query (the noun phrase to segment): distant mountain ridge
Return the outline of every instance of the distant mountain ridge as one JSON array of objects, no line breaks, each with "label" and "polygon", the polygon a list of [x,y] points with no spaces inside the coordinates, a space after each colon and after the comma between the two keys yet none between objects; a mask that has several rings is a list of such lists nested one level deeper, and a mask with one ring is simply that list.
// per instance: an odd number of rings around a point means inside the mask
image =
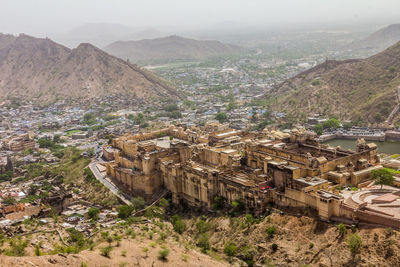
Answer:
[{"label": "distant mountain ridge", "polygon": [[112,43],[104,48],[105,51],[113,55],[123,59],[128,59],[134,62],[168,61],[189,60],[195,60],[213,57],[236,54],[240,53],[243,49],[235,45],[225,44],[218,41],[198,40],[191,39],[173,35],[171,36],[154,39],[146,39],[138,41],[120,41]]},{"label": "distant mountain ridge", "polygon": [[15,98],[23,100],[34,100],[44,103],[66,98],[86,100],[95,97],[100,97],[112,94],[123,94],[148,100],[157,97],[177,96],[176,91],[153,74],[123,60],[112,56],[90,44],[84,43],[73,49],[68,48],[58,44],[49,39],[35,38],[24,34],[16,36],[0,34],[0,99]]},{"label": "distant mountain ridge", "polygon": [[354,42],[351,46],[352,48],[361,49],[375,49],[381,51],[391,46],[400,41],[400,24],[392,24],[383,28],[382,28],[375,32],[371,34],[366,38],[362,40]]},{"label": "distant mountain ridge", "polygon": [[[359,59],[340,61],[330,60],[311,69],[301,73],[279,85],[270,95],[271,103],[274,109],[287,111],[289,117],[303,120],[308,116],[316,113],[357,121],[368,122],[372,124],[377,124],[385,121],[397,103],[397,89],[400,84],[400,41],[384,51],[366,59]],[[397,122],[400,115],[397,115]]]},{"label": "distant mountain ridge", "polygon": [[69,32],[55,34],[51,37],[56,41],[71,48],[75,47],[81,43],[90,43],[99,47],[103,47],[113,42],[131,40],[139,40],[149,38],[157,38],[165,35],[166,34],[157,29],[144,27],[133,27],[119,24],[101,23],[86,23],[70,30]]}]

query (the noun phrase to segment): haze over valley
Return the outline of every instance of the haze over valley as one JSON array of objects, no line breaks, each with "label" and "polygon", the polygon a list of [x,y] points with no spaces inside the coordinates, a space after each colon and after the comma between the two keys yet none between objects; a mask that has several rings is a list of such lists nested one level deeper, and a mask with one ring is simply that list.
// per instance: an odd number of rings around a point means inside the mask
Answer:
[{"label": "haze over valley", "polygon": [[354,0],[350,1],[288,0],[183,1],[89,0],[5,0],[0,5],[0,242],[0,266],[368,266],[400,266],[400,2],[393,0]]}]

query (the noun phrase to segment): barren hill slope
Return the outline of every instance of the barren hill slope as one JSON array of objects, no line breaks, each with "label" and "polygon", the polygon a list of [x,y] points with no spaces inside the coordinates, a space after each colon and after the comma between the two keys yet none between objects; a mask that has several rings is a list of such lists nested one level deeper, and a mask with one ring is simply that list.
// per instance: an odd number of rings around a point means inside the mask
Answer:
[{"label": "barren hill slope", "polygon": [[139,41],[121,41],[112,43],[103,49],[113,55],[124,59],[128,59],[134,62],[167,61],[172,60],[188,60],[201,59],[211,57],[235,54],[240,52],[241,48],[237,46],[226,44],[216,41],[203,41],[185,38],[177,36],[168,36],[168,37],[153,39],[147,39]]},{"label": "barren hill slope", "polygon": [[67,98],[87,100],[93,97],[104,96],[110,94],[123,94],[140,97],[147,99],[172,95],[176,95],[176,91],[166,85],[152,74],[122,60],[114,57],[89,44],[82,44],[72,50],[47,39],[36,38],[25,35],[21,35],[17,37],[8,35],[0,35],[0,99],[15,98],[24,100],[31,99],[44,103]]},{"label": "barren hill slope", "polygon": [[284,82],[275,89],[272,93],[272,105],[275,109],[282,110],[286,110],[289,115],[299,119],[304,119],[309,115],[313,113],[319,113],[328,116],[335,115],[342,119],[350,119],[354,121],[362,121],[372,123],[382,123],[388,116],[397,103],[397,89],[400,84],[400,42],[378,54],[366,59],[358,60],[334,61],[328,61],[302,73]]}]

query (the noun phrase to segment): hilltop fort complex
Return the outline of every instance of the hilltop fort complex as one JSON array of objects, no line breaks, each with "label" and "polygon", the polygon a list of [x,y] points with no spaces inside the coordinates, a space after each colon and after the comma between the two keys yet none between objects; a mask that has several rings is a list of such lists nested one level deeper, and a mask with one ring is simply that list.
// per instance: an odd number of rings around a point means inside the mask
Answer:
[{"label": "hilltop fort complex", "polygon": [[[175,204],[185,203],[193,207],[203,207],[210,210],[217,196],[228,204],[238,200],[248,209],[260,214],[264,211],[269,203],[274,203],[279,206],[298,208],[310,207],[316,210],[322,220],[358,221],[389,226],[398,226],[400,222],[400,212],[398,208],[400,191],[392,187],[385,187],[381,190],[373,186],[370,179],[371,171],[382,168],[375,143],[366,144],[364,140],[358,140],[356,151],[344,150],[339,147],[335,148],[317,142],[314,133],[295,129],[289,134],[271,131],[255,132],[246,132],[229,129],[222,131],[209,133],[203,132],[196,128],[190,130],[172,126],[169,128],[149,133],[133,135],[129,134],[113,139],[112,145],[104,147],[104,155],[112,161],[106,164],[106,173],[124,192],[134,196],[141,196],[150,201],[167,189],[172,193],[172,199]],[[356,192],[341,190],[350,183],[354,187],[363,188]]]}]

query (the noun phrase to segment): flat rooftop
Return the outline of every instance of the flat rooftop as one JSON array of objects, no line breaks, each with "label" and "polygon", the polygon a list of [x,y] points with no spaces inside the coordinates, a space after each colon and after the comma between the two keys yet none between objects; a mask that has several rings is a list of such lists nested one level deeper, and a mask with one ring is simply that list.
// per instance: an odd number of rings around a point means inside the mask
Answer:
[{"label": "flat rooftop", "polygon": [[295,180],[301,182],[310,186],[314,186],[329,182],[327,180],[316,177],[308,177],[304,178],[299,178]]}]

